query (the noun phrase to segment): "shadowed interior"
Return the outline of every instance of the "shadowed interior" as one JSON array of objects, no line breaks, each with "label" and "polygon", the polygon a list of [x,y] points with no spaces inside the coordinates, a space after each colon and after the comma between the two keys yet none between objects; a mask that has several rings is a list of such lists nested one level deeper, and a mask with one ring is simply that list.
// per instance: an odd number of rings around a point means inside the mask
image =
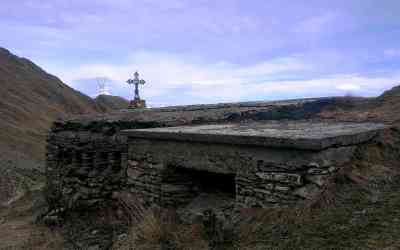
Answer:
[{"label": "shadowed interior", "polygon": [[162,186],[162,197],[164,205],[177,207],[187,204],[196,197],[200,195],[213,194],[217,194],[234,199],[236,194],[235,174],[212,173],[212,172],[196,170],[179,167],[169,166],[163,177]]}]

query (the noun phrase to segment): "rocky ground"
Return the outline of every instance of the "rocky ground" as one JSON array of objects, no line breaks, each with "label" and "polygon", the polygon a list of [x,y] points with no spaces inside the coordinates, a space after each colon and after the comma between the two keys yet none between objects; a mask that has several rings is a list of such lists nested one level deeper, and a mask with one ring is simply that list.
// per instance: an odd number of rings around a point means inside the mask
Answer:
[{"label": "rocky ground", "polygon": [[33,249],[49,249],[62,249],[63,247],[64,241],[59,232],[53,230],[45,225],[37,224],[36,220],[40,213],[44,211],[46,207],[46,204],[41,190],[36,190],[25,194],[24,196],[6,206],[0,206],[0,249],[24,249],[28,250]]}]

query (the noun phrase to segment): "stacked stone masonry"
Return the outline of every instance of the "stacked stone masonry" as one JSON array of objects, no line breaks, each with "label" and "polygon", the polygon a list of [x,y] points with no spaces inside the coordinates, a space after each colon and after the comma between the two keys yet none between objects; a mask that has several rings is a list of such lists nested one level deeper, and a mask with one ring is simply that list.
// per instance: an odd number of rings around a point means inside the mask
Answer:
[{"label": "stacked stone masonry", "polygon": [[[46,171],[47,179],[47,197],[51,206],[69,209],[77,209],[88,206],[95,206],[113,198],[113,194],[124,191],[133,193],[149,206],[178,207],[187,204],[206,189],[208,184],[218,184],[219,180],[206,182],[208,178],[221,179],[220,185],[210,185],[218,191],[230,193],[237,207],[253,207],[292,206],[302,201],[316,197],[337,171],[351,161],[359,146],[366,143],[372,143],[375,135],[385,128],[380,125],[369,124],[351,129],[342,135],[338,124],[339,133],[320,140],[313,137],[325,135],[317,133],[309,137],[307,126],[316,122],[303,122],[304,137],[293,140],[283,137],[267,137],[256,128],[247,130],[233,128],[239,132],[239,136],[233,136],[228,132],[230,124],[253,124],[252,120],[286,119],[293,116],[297,119],[310,118],[324,106],[331,104],[333,100],[323,99],[270,103],[255,103],[181,107],[167,108],[151,111],[124,111],[103,116],[82,117],[56,123],[48,138]],[[120,132],[121,129],[129,129],[163,127],[199,124],[228,123],[228,129],[215,133],[207,129],[199,131],[189,129],[191,133],[182,133],[173,128],[168,132],[158,130],[146,131],[137,130]],[[285,122],[275,122],[270,127],[276,134],[281,126],[286,127]],[[290,129],[284,133],[292,133]]]},{"label": "stacked stone masonry", "polygon": [[[209,126],[134,130],[124,132],[128,137],[128,178],[131,190],[140,190],[138,194],[149,204],[157,204],[163,207],[172,206],[178,207],[197,195],[194,186],[195,178],[187,181],[183,175],[178,181],[172,182],[168,180],[169,172],[181,169],[189,169],[211,173],[235,175],[235,190],[234,195],[237,207],[254,207],[293,206],[302,201],[316,198],[329,180],[341,168],[351,161],[358,145],[370,142],[384,126],[372,124],[339,124],[342,130],[338,131],[333,131],[343,144],[332,144],[338,142],[332,137],[315,138],[314,142],[323,142],[318,144],[310,143],[310,150],[304,146],[303,139],[313,137],[317,131],[310,130],[305,137],[296,139],[284,137],[280,137],[281,143],[279,147],[274,143],[268,146],[273,141],[267,136],[263,145],[251,145],[260,140],[254,141],[253,135],[248,136],[246,141],[235,134],[227,134],[227,126]],[[193,133],[193,129],[199,131],[205,128],[209,133],[200,133],[210,142],[197,141],[189,136],[184,136]],[[302,131],[307,129],[308,123],[295,123],[291,125]],[[346,136],[340,133],[350,127],[353,133],[348,135],[353,140],[346,140]],[[319,124],[328,130],[336,129],[338,124]],[[218,137],[212,127],[222,130],[224,138]],[[230,143],[218,143],[226,140],[225,136],[231,136]],[[271,124],[261,124],[261,126],[276,127],[276,123]],[[253,128],[254,124],[246,124],[246,128]],[[325,145],[318,149],[314,145]],[[282,122],[282,130],[286,126]],[[147,188],[142,192],[142,186]],[[278,134],[271,135],[276,138]]]},{"label": "stacked stone masonry", "polygon": [[111,197],[113,192],[120,190],[124,187],[125,183],[127,155],[126,139],[118,136],[112,136],[108,137],[100,134],[84,132],[78,133],[66,132],[49,135],[47,150],[47,159],[46,170],[47,178],[48,198],[52,204],[67,208],[73,208],[83,206],[89,206],[97,204]]},{"label": "stacked stone masonry", "polygon": [[[178,184],[167,184],[162,175],[170,170],[169,168],[180,167],[191,168],[203,171],[236,174],[236,201],[238,205],[245,207],[267,207],[278,204],[292,205],[301,200],[311,198],[319,192],[324,184],[337,170],[341,166],[350,160],[356,147],[349,147],[338,149],[331,149],[321,152],[284,151],[271,149],[267,150],[256,147],[243,150],[236,146],[222,145],[195,144],[191,145],[171,142],[167,143],[163,141],[155,142],[135,140],[130,148],[128,164],[128,178],[130,185],[130,190],[135,191],[149,204],[170,205],[174,202],[179,203],[175,195],[171,195],[171,191],[175,188],[180,196],[191,197],[191,188],[192,182],[182,182]],[[159,155],[161,149],[163,153],[161,158],[147,158],[145,154],[150,152]],[[142,154],[141,147],[150,143],[152,150]],[[171,156],[165,162],[166,155]],[[337,156],[337,158],[326,158],[331,156]],[[166,200],[172,200],[169,202],[162,202]]]}]

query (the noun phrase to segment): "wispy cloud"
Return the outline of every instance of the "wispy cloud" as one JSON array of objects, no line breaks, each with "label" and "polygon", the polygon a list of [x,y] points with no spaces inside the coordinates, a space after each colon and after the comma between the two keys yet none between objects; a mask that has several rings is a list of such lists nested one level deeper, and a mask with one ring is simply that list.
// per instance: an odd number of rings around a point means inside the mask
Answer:
[{"label": "wispy cloud", "polygon": [[[79,85],[83,84],[82,79],[94,79],[97,77],[106,77],[109,81],[116,93],[124,92],[129,93],[128,87],[124,84],[128,77],[131,77],[134,71],[139,70],[148,83],[143,92],[148,98],[161,98],[170,91],[179,88],[184,88],[191,95],[204,98],[218,95],[223,99],[228,99],[244,97],[246,92],[246,84],[252,84],[264,80],[277,74],[292,73],[306,70],[310,67],[296,58],[280,58],[251,65],[245,66],[236,65],[231,63],[223,62],[210,63],[202,62],[194,58],[186,57],[182,57],[178,55],[165,53],[156,53],[144,51],[139,51],[130,56],[131,60],[126,64],[121,65],[107,64],[89,64],[83,65],[75,70],[58,70],[61,77],[75,87],[79,89]],[[212,91],[207,95],[205,91]]]},{"label": "wispy cloud", "polygon": [[96,77],[106,77],[113,94],[131,97],[132,91],[125,82],[136,69],[149,82],[143,89],[143,96],[153,103],[175,104],[260,99],[273,99],[346,94],[350,92],[359,95],[375,95],[399,81],[400,52],[396,43],[400,38],[398,9],[400,5],[398,0],[363,0],[362,9],[358,0],[340,0],[327,2],[304,0],[258,0],[250,1],[226,0],[211,1],[207,0],[94,0],[90,1],[72,0],[42,0],[39,5],[35,0],[3,0],[0,10],[0,45],[16,51],[21,55],[32,59],[48,71],[57,75],[72,86],[90,95],[97,93]]},{"label": "wispy cloud", "polygon": [[[339,95],[344,95],[349,93],[366,96],[377,95],[385,89],[391,87],[400,80],[400,75],[389,75],[374,77],[355,74],[333,75],[315,75],[301,80],[295,77],[306,72],[314,73],[314,65],[297,57],[278,58],[268,61],[261,62],[251,65],[238,65],[227,62],[221,62],[211,63],[188,57],[165,53],[156,53],[145,51],[139,51],[130,56],[131,60],[126,64],[117,65],[109,64],[91,64],[83,65],[76,70],[66,71],[62,78],[78,89],[85,88],[85,92],[97,93],[97,86],[93,79],[100,77],[105,77],[112,92],[130,99],[132,90],[125,82],[130,77],[134,71],[139,70],[143,78],[147,81],[147,85],[143,87],[142,95],[152,103],[181,104],[208,102],[220,102],[249,100],[256,99],[260,100]],[[176,97],[171,99],[170,95]]]}]

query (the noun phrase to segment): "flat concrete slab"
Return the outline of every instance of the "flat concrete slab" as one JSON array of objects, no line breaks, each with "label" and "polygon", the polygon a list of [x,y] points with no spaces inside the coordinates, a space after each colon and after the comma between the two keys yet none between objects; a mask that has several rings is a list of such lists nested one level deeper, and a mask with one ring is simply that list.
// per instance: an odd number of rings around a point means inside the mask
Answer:
[{"label": "flat concrete slab", "polygon": [[141,138],[155,140],[171,140],[176,141],[199,142],[246,145],[262,146],[267,147],[290,148],[309,150],[322,150],[331,147],[345,146],[354,145],[369,141],[376,136],[378,132],[386,128],[384,124],[368,123],[342,123],[320,122],[296,121],[285,122],[277,121],[259,123],[257,122],[238,124],[233,124],[190,126],[144,129],[124,130],[123,134],[131,138]]}]

